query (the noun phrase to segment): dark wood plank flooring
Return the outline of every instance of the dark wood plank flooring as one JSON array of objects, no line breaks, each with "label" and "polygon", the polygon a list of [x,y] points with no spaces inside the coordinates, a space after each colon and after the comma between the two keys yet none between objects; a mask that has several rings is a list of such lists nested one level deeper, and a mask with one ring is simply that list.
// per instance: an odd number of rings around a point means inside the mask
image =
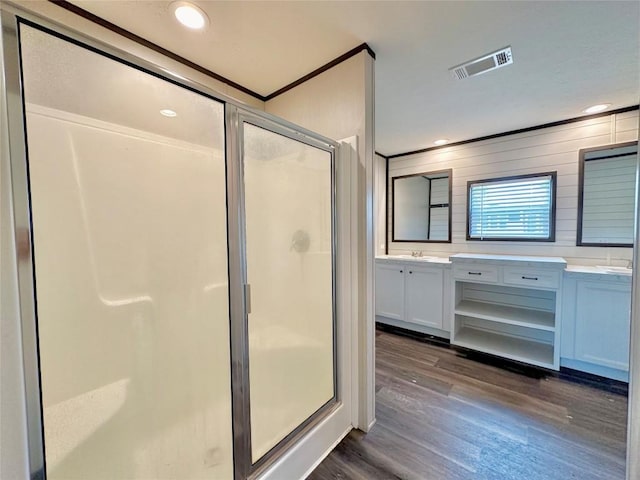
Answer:
[{"label": "dark wood plank flooring", "polygon": [[627,397],[532,369],[504,368],[454,350],[379,330],[376,334],[376,423],[368,434],[353,430],[308,478],[312,480],[336,479],[361,480],[391,479],[442,480],[624,480],[625,466]]}]

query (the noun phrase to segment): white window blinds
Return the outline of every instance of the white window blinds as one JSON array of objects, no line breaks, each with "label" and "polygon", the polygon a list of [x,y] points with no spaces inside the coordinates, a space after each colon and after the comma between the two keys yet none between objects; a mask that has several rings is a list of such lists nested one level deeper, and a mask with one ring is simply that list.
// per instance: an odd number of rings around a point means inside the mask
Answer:
[{"label": "white window blinds", "polygon": [[469,182],[468,203],[469,221],[467,238],[477,240],[524,240],[553,241],[554,234],[553,217],[553,205],[555,173],[540,174],[476,182]]}]

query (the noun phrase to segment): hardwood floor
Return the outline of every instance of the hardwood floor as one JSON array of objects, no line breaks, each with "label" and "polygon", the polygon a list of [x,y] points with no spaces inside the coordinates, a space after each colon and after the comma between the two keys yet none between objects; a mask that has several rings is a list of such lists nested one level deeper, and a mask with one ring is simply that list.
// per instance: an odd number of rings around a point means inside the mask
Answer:
[{"label": "hardwood floor", "polygon": [[626,396],[515,365],[508,369],[457,351],[379,330],[376,334],[376,423],[368,435],[353,430],[308,478],[312,480],[337,479],[360,480],[392,479],[447,480],[617,480],[624,479],[627,400]]}]

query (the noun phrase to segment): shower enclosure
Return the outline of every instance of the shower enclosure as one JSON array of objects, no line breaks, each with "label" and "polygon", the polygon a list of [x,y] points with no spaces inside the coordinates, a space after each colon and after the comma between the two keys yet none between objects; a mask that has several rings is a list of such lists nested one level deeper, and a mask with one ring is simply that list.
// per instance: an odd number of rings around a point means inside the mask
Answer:
[{"label": "shower enclosure", "polygon": [[[260,476],[344,404],[338,381],[340,332],[336,296],[336,143],[257,111],[251,111],[160,68],[43,21],[4,10],[2,18],[10,156],[13,224],[1,227],[15,229],[29,429],[29,457],[32,477],[53,479],[246,478]],[[343,429],[351,427],[348,414],[339,418]]]}]

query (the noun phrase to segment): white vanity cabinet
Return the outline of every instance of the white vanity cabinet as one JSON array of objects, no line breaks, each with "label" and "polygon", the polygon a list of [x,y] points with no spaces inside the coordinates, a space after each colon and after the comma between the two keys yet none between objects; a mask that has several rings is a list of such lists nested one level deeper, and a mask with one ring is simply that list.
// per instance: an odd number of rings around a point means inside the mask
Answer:
[{"label": "white vanity cabinet", "polygon": [[417,266],[411,266],[405,273],[405,321],[422,325],[434,328],[442,329],[443,323],[443,270],[440,268]]},{"label": "white vanity cabinet", "polygon": [[405,304],[405,273],[406,265],[395,262],[386,263],[376,262],[376,286],[375,305],[376,315],[397,320],[404,320]]},{"label": "white vanity cabinet", "polygon": [[449,280],[449,264],[440,262],[434,263],[417,260],[413,261],[408,260],[376,259],[376,293],[375,297],[376,315],[376,321],[432,334],[444,336],[441,332],[447,332],[448,326],[445,317],[445,308],[448,315],[448,288],[445,288],[445,277],[447,285]]},{"label": "white vanity cabinet", "polygon": [[530,257],[472,254],[458,254],[450,257],[453,271],[451,344],[542,367],[558,370],[560,357],[560,333],[562,274],[567,262],[557,257]]},{"label": "white vanity cabinet", "polygon": [[564,318],[562,332],[561,365],[598,375],[628,382],[630,329],[631,276],[606,274],[578,267],[565,273],[563,311]]}]

